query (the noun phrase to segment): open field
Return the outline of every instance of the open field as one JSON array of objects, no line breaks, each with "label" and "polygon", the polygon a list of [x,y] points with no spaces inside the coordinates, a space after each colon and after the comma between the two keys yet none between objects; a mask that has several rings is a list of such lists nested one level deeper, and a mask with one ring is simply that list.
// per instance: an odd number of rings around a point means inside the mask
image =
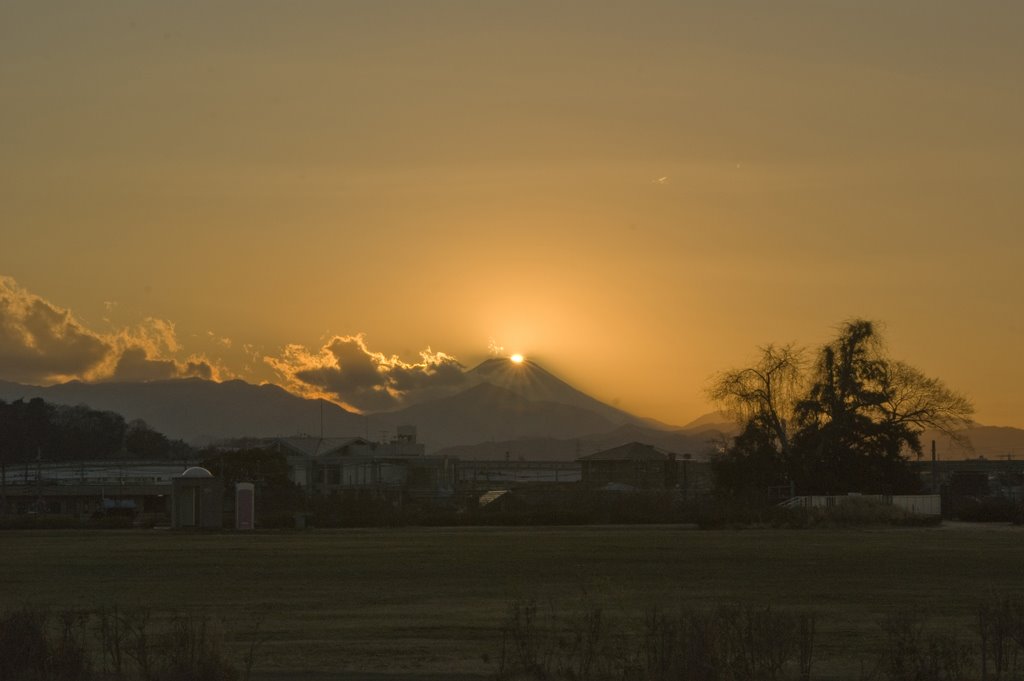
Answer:
[{"label": "open field", "polygon": [[739,602],[812,609],[820,614],[818,655],[823,678],[858,678],[861,662],[870,667],[880,617],[901,607],[921,608],[939,625],[958,628],[967,636],[974,606],[989,594],[1024,594],[1024,528],[950,525],[928,529],[700,531],[672,526],[355,530],[241,534],[182,534],[165,531],[0,532],[0,609],[30,603],[55,609],[148,606],[158,613],[184,610],[221,617],[233,653],[239,657],[261,618],[260,636],[269,638],[259,649],[257,667],[267,679],[290,672],[368,671],[402,675],[489,674],[499,647],[499,626],[512,599],[534,599],[564,611],[586,605],[602,605],[610,616],[627,620],[651,607],[702,606]]}]

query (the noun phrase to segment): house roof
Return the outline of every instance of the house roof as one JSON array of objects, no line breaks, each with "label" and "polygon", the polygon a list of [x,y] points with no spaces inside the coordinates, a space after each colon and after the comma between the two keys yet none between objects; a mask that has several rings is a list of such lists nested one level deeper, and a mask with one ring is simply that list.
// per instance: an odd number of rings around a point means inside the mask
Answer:
[{"label": "house roof", "polygon": [[579,458],[576,461],[664,461],[675,457],[674,454],[647,444],[636,442],[631,442],[626,444]]},{"label": "house roof", "polygon": [[353,444],[372,445],[370,441],[361,437],[329,438],[307,437],[297,437],[277,438],[278,443],[295,453],[314,457],[323,456],[336,453]]}]

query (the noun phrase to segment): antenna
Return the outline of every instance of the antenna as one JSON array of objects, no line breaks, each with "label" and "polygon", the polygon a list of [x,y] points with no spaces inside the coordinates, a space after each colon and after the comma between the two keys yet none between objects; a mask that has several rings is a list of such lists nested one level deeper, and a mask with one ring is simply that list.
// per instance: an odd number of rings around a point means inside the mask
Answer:
[{"label": "antenna", "polygon": [[320,405],[320,439],[323,440],[324,438],[324,401],[322,397],[319,399]]}]

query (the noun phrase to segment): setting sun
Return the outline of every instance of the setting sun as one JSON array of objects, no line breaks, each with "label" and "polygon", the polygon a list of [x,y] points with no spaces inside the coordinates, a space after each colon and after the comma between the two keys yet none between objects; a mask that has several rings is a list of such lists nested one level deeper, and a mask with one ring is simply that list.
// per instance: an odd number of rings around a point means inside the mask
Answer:
[{"label": "setting sun", "polygon": [[520,364],[524,361],[524,359],[523,355],[519,354],[514,354],[510,356],[510,359],[513,363]]}]

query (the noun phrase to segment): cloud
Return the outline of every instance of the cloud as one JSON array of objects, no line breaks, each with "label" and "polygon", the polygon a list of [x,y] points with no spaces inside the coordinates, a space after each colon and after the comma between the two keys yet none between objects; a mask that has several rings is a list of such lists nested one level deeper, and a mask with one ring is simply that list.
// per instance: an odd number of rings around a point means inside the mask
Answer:
[{"label": "cloud", "polygon": [[199,378],[207,380],[225,380],[227,372],[222,368],[216,366],[204,357],[200,356],[193,356],[186,361],[183,366],[179,364],[179,375]]},{"label": "cloud", "polygon": [[165,380],[175,377],[177,373],[177,365],[173,360],[149,359],[145,350],[140,347],[130,347],[121,352],[112,375],[110,379],[118,381],[142,381]]},{"label": "cloud", "polygon": [[146,350],[147,355],[154,356],[172,355],[181,351],[182,347],[177,340],[174,322],[157,318],[149,317],[133,327],[124,327],[113,335],[116,343],[123,348],[137,347]]},{"label": "cloud", "polygon": [[207,335],[211,341],[225,348],[231,349],[233,342],[230,338],[226,337],[219,337],[212,331],[207,331]]},{"label": "cloud", "polygon": [[0,376],[15,381],[35,383],[67,380],[87,375],[108,360],[113,350],[109,340],[85,327],[67,310],[54,305],[20,287],[13,278],[0,276]]},{"label": "cloud", "polygon": [[[20,287],[13,278],[0,276],[0,379],[37,384],[49,384],[71,380],[141,382],[190,377],[219,381],[238,376],[218,361],[202,354],[187,354],[178,338],[174,322],[154,317],[105,333],[94,331],[77,319],[72,312]],[[288,345],[278,356],[268,356],[257,346],[241,343],[238,350],[246,361],[270,366],[279,375],[282,386],[304,396],[323,397],[362,411],[388,410],[449,393],[466,382],[464,368],[453,356],[427,348],[412,362],[369,349],[362,334],[332,337],[316,351],[301,345]],[[221,348],[230,349],[234,344],[231,339],[207,332],[206,336]],[[109,301],[103,305],[109,310],[114,306]],[[254,373],[248,366],[242,372]]]},{"label": "cloud", "polygon": [[174,324],[170,321],[156,318],[147,318],[134,327],[126,327],[111,336],[111,341],[116,349],[116,361],[110,369],[102,375],[94,378],[101,380],[130,381],[143,381],[166,380],[175,378],[196,377],[211,380],[221,380],[228,372],[204,355],[193,354],[184,359],[176,358],[184,350],[178,341]]},{"label": "cloud", "polygon": [[[115,380],[122,381],[145,381],[194,376],[217,380],[227,372],[203,355],[192,355],[182,360],[177,357],[184,351],[177,339],[173,322],[149,317],[136,325],[105,334],[91,330],[75,318],[71,311],[51,303],[19,286],[13,278],[0,276],[0,378],[21,382],[47,384],[77,379],[89,381]],[[109,310],[113,305],[107,301],[104,306]]]},{"label": "cloud", "polygon": [[334,336],[315,352],[297,344],[287,345],[279,356],[266,356],[263,360],[276,371],[288,388],[304,396],[329,398],[361,411],[377,411],[397,408],[448,390],[466,381],[462,365],[451,355],[428,348],[419,353],[419,362],[406,362],[395,356],[372,351],[367,347],[363,333],[346,336]]}]

